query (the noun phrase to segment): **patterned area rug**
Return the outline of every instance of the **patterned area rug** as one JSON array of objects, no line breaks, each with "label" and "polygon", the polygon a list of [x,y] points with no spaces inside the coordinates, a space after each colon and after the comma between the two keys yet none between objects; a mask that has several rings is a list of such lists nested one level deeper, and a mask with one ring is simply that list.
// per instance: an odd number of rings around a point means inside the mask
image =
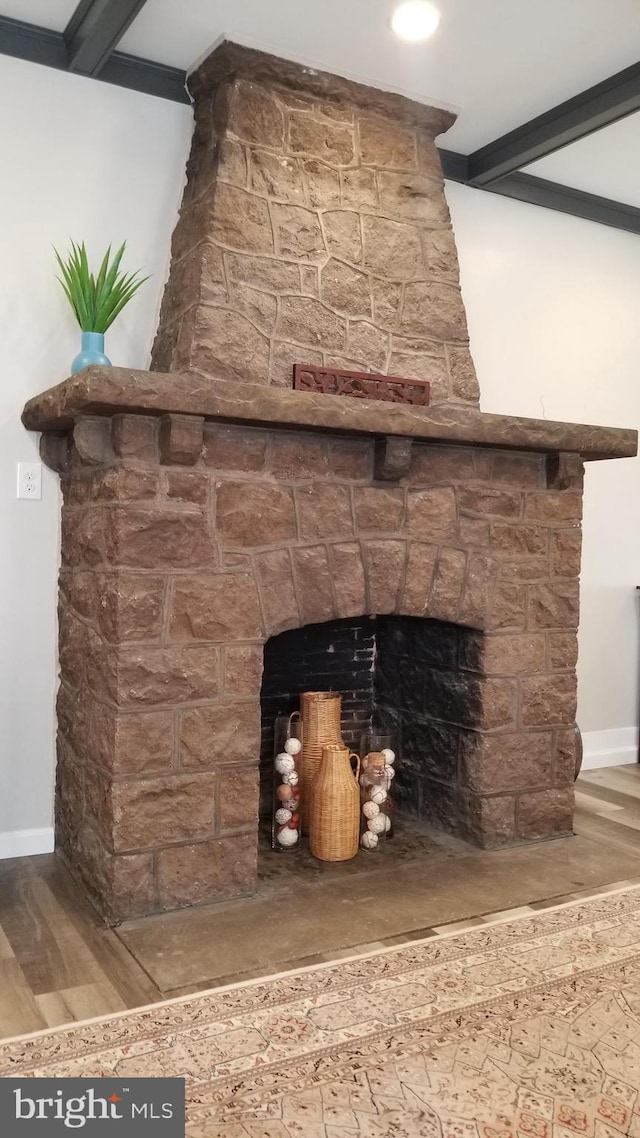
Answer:
[{"label": "patterned area rug", "polygon": [[192,1138],[559,1138],[640,1136],[640,888],[502,924],[484,926],[455,936],[414,942],[401,948],[171,1002],[81,1025],[21,1038],[0,1044],[0,1075],[96,1076],[185,1075],[188,1089],[188,1135]]}]

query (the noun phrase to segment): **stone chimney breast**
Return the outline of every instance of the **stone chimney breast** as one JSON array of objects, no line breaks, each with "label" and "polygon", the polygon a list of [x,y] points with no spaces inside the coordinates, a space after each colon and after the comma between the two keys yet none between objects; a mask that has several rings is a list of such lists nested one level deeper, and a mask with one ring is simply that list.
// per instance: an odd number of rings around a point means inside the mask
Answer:
[{"label": "stone chimney breast", "polygon": [[194,371],[217,378],[291,388],[294,361],[430,381],[433,404],[460,402],[477,406],[479,395],[469,348],[456,251],[434,138],[452,124],[450,113],[232,44],[223,44],[190,79],[196,120],[184,199],[172,242],[172,260],[151,367],[163,371]]}]

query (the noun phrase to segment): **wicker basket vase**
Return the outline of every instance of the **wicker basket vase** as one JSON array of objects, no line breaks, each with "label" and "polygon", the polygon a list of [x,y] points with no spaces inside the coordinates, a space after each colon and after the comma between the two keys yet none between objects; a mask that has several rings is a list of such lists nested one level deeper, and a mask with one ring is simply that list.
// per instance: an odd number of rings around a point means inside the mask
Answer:
[{"label": "wicker basket vase", "polygon": [[303,725],[303,747],[299,766],[300,788],[300,797],[302,805],[302,832],[306,834],[309,828],[309,808],[312,785],[321,765],[323,747],[330,745],[342,745],[341,726],[341,696],[332,692],[305,692],[301,694],[300,707]]},{"label": "wicker basket vase", "polygon": [[[309,836],[309,846],[311,854],[320,860],[334,862],[349,860],[358,854],[360,801],[359,782],[360,759],[342,744],[323,747],[321,767],[312,785]],[[356,761],[356,770],[352,770],[351,761],[353,757]]]}]

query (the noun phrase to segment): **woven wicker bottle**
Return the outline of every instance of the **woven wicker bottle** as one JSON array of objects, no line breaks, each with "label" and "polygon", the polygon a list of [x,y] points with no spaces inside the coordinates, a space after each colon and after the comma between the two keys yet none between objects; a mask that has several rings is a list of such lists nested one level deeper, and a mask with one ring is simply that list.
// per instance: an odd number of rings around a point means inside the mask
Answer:
[{"label": "woven wicker bottle", "polygon": [[299,766],[300,786],[302,809],[302,833],[308,833],[311,789],[321,764],[323,747],[330,745],[342,745],[341,726],[341,696],[332,692],[305,692],[301,694],[300,708],[303,725],[303,747]]},{"label": "woven wicker bottle", "polygon": [[[321,767],[312,785],[309,836],[309,846],[311,854],[320,860],[334,862],[348,860],[356,856],[358,851],[360,802],[359,783],[360,758],[342,744],[323,747]],[[356,759],[356,771],[352,769],[351,758]]]}]

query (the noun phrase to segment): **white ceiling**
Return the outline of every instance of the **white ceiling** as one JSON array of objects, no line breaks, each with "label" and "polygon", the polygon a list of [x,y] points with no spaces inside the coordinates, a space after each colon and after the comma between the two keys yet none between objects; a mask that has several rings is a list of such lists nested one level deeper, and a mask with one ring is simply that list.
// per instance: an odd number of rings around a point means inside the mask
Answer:
[{"label": "white ceiling", "polygon": [[[395,0],[202,0],[148,0],[118,47],[123,51],[189,70],[202,59],[220,38],[226,37],[418,98],[450,106],[458,112],[458,121],[440,143],[449,149],[467,154],[586,88],[640,60],[640,0],[434,0],[441,11],[441,25],[431,40],[421,45],[401,43],[388,28]],[[634,116],[529,167],[527,172],[640,206],[640,116]],[[75,6],[76,0],[0,0],[0,14],[62,30]]]},{"label": "white ceiling", "polygon": [[55,31],[62,31],[66,25],[77,4],[78,0],[0,0],[0,15],[42,26]]},{"label": "white ceiling", "polygon": [[446,138],[446,147],[466,153],[640,59],[640,0],[434,0],[441,11],[441,25],[431,40],[418,46],[401,42],[389,30],[389,20],[397,0],[189,0],[178,4],[173,0],[148,0],[120,44],[120,49],[188,69],[223,35],[315,64],[327,70],[360,77],[379,86],[402,90],[421,100],[433,99],[459,110],[459,120]]},{"label": "white ceiling", "polygon": [[585,191],[640,207],[640,114],[634,114],[620,121],[528,166],[523,172],[580,189]]}]

